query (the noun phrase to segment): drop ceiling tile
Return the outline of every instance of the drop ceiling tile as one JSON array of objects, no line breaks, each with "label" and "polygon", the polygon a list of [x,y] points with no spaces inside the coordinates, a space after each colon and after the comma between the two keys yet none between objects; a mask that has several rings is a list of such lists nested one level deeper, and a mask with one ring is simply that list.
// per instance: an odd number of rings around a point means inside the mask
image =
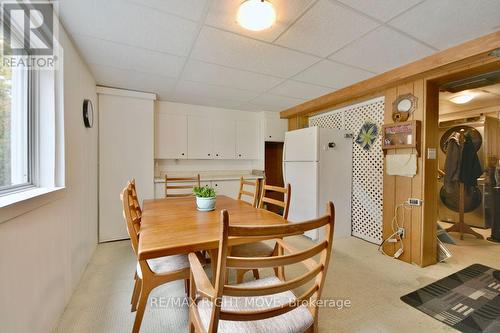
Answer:
[{"label": "drop ceiling tile", "polygon": [[88,32],[84,29],[83,34],[103,39],[122,43],[137,47],[184,56],[188,54],[191,46],[198,31],[197,23],[150,8],[118,0],[100,1],[96,7],[98,10],[92,14],[95,18],[95,23],[98,30],[93,32],[94,28],[90,28]]},{"label": "drop ceiling tile", "polygon": [[308,53],[325,57],[378,26],[377,22],[362,15],[346,7],[328,0],[319,0],[316,4],[276,41],[277,44]]},{"label": "drop ceiling tile", "polygon": [[348,6],[364,13],[369,16],[373,17],[384,22],[385,22],[396,16],[400,14],[409,8],[424,0],[382,0],[384,1],[376,0],[337,0]]},{"label": "drop ceiling tile", "polygon": [[374,73],[352,67],[328,60],[323,60],[304,71],[293,78],[294,80],[325,86],[331,87],[336,89],[345,87],[355,83],[372,77]]},{"label": "drop ceiling tile", "polygon": [[330,58],[346,64],[365,69],[372,72],[381,73],[386,71],[422,58],[435,52],[435,50],[404,35],[387,27],[382,26],[378,28],[333,54]]},{"label": "drop ceiling tile", "polygon": [[272,3],[276,9],[277,17],[277,21],[271,28],[258,32],[251,31],[243,28],[236,22],[236,17],[239,6],[243,1],[227,0],[212,1],[205,23],[212,26],[254,38],[270,42],[274,41],[285,29],[291,25],[302,12],[307,9],[314,0],[273,0]]},{"label": "drop ceiling tile", "polygon": [[279,78],[251,72],[234,69],[214,64],[211,64],[195,60],[190,60],[187,64],[183,74],[182,78],[186,80],[217,85],[249,90],[262,93],[275,86],[283,80]]},{"label": "drop ceiling tile", "polygon": [[153,75],[134,71],[115,68],[107,66],[94,65],[90,65],[90,69],[94,75],[97,84],[100,85],[118,88],[141,91],[154,93],[171,91],[175,88],[176,79],[172,78]]},{"label": "drop ceiling tile", "polygon": [[65,28],[71,35],[77,33],[85,33],[89,35],[98,35],[99,30],[97,26],[96,13],[98,13],[96,0],[89,0],[85,1],[79,0],[64,0],[57,2],[59,6],[59,16]]},{"label": "drop ceiling tile", "polygon": [[273,111],[282,110],[301,104],[305,102],[305,100],[301,99],[294,98],[267,93],[262,95],[261,95],[254,99],[250,101],[250,104],[257,106],[266,111]]},{"label": "drop ceiling tile", "polygon": [[461,43],[468,40],[488,34],[500,29],[500,1],[496,0],[443,0],[437,1],[431,0],[427,0],[389,22],[389,24],[439,49],[444,49]]},{"label": "drop ceiling tile", "polygon": [[297,73],[311,65],[319,60],[317,57],[307,55],[280,47],[272,45],[249,38],[205,26],[202,30],[197,40],[192,52],[191,57],[195,59],[227,66],[240,69],[286,78]]},{"label": "drop ceiling tile", "polygon": [[269,91],[272,94],[290,97],[297,98],[305,100],[313,99],[320,96],[327,94],[334,91],[334,89],[310,84],[296,81],[292,80],[288,80]]},{"label": "drop ceiling tile", "polygon": [[168,13],[192,20],[197,21],[200,19],[203,13],[204,9],[207,4],[207,0],[127,0],[127,1],[135,4],[152,8]]},{"label": "drop ceiling tile", "polygon": [[76,34],[73,38],[80,52],[88,63],[119,68],[153,74],[160,76],[175,77],[179,76],[186,58],[133,47],[117,43],[80,35]]},{"label": "drop ceiling tile", "polygon": [[229,101],[244,102],[248,101],[256,97],[259,93],[251,91],[207,84],[183,80],[178,83],[175,92],[176,96],[196,96],[202,98],[209,98]]}]

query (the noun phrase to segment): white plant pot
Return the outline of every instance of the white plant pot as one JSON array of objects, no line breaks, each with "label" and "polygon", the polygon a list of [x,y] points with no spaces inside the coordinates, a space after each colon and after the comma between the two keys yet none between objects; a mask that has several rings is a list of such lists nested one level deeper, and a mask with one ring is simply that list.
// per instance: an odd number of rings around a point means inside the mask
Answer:
[{"label": "white plant pot", "polygon": [[201,197],[196,197],[196,199],[197,209],[201,211],[212,211],[215,209],[216,197],[205,198]]}]

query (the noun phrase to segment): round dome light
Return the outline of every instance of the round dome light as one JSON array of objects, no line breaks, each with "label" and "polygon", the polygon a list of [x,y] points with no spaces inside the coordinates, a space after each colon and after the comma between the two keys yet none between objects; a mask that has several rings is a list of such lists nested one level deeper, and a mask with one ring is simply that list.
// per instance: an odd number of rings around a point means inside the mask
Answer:
[{"label": "round dome light", "polygon": [[273,5],[269,1],[261,0],[247,0],[240,5],[237,15],[237,22],[244,28],[253,31],[259,31],[267,29],[271,27],[275,23],[276,19],[276,12]]},{"label": "round dome light", "polygon": [[469,94],[463,94],[452,97],[449,100],[452,102],[456,104],[463,104],[467,103],[473,99],[474,97],[473,95]]}]

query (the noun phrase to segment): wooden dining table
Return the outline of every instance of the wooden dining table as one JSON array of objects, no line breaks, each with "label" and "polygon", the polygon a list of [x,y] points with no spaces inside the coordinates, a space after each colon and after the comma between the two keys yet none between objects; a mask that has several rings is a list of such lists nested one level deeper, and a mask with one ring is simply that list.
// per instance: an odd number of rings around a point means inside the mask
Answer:
[{"label": "wooden dining table", "polygon": [[[230,198],[226,196],[217,196],[215,211],[204,212],[196,209],[195,197],[154,199],[155,200],[144,200],[140,231],[138,251],[139,260],[150,259],[165,256],[201,251],[209,251],[212,261],[212,270],[216,264],[220,233],[220,210],[228,210],[230,225],[273,225],[287,223],[281,216],[263,209],[258,209],[243,201]],[[229,239],[229,245],[234,245],[252,242],[260,239],[244,238],[239,237]]]}]

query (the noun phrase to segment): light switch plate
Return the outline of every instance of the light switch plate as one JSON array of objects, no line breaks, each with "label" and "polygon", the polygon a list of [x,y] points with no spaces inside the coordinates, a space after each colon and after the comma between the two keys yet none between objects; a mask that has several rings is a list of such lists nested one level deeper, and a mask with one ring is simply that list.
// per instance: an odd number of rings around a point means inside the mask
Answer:
[{"label": "light switch plate", "polygon": [[437,157],[437,149],[435,148],[428,148],[427,151],[427,159],[430,160],[435,160]]}]

